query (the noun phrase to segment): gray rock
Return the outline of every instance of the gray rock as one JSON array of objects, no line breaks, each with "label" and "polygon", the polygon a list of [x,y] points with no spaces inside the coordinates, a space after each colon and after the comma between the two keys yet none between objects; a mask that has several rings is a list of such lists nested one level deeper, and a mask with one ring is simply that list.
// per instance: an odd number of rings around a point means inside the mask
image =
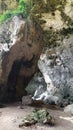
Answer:
[{"label": "gray rock", "polygon": [[70,105],[69,105],[64,108],[64,112],[69,113],[73,115],[73,104],[72,104]]},{"label": "gray rock", "polygon": [[30,95],[28,96],[23,96],[22,99],[22,105],[30,105],[32,102],[32,96]]},{"label": "gray rock", "polygon": [[[44,91],[43,87],[40,85],[38,89],[37,87],[36,93],[35,91],[34,98],[32,99],[41,100],[42,100],[47,103],[51,103],[52,105],[52,103],[57,104],[57,105],[63,103],[61,104],[66,105],[73,102],[73,35],[69,35],[71,36],[67,39],[66,38],[63,40],[63,44],[59,47],[57,47],[53,49],[47,50],[42,54],[41,54],[40,58],[38,62],[38,67],[42,74],[44,78],[44,80],[47,86],[46,90]],[[42,92],[41,90],[42,88]]]},{"label": "gray rock", "polygon": [[[26,88],[27,93],[32,95],[33,97],[33,94],[35,99],[36,95],[38,98],[38,94],[39,95],[46,90],[46,82],[45,84],[44,79],[40,73],[36,73],[32,79],[29,83]],[[34,95],[34,93],[35,93],[35,94]]]}]

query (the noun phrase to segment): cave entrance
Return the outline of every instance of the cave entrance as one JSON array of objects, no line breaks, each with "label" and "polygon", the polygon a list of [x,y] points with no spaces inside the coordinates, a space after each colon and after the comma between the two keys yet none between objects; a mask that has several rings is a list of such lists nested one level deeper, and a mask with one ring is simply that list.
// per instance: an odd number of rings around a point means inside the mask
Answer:
[{"label": "cave entrance", "polygon": [[29,82],[32,76],[28,77],[24,77],[23,75],[23,77],[19,76],[20,70],[22,66],[22,65],[26,68],[31,68],[33,64],[33,62],[35,58],[34,54],[32,58],[30,59],[32,60],[24,60],[23,58],[20,60],[15,60],[13,64],[10,72],[8,76],[7,85],[7,87],[8,99],[14,101],[15,100],[22,99],[20,98],[24,95],[27,95],[27,91],[26,93],[25,89]]}]

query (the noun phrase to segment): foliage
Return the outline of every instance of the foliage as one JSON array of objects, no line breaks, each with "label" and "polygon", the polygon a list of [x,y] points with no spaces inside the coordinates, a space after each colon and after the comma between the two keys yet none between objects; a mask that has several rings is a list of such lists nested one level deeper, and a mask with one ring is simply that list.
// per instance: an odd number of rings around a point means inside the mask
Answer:
[{"label": "foliage", "polygon": [[49,12],[54,11],[57,9],[59,9],[59,10],[64,7],[65,3],[66,5],[66,0],[32,0],[35,6],[35,12],[39,13],[38,12],[38,11],[42,13],[45,12],[45,13]]},{"label": "foliage", "polygon": [[49,113],[46,109],[34,109],[32,113],[23,119],[23,124],[20,124],[19,127],[26,126],[30,126],[36,123],[41,123],[50,125],[54,125],[55,124],[55,120],[54,119]]},{"label": "foliage", "polygon": [[[60,9],[63,8],[64,4],[65,6],[66,0],[58,1],[60,0],[15,0],[17,1],[17,5],[18,5],[15,10],[13,7],[13,10],[8,8],[7,12],[6,10],[8,5],[6,4],[4,0],[1,1],[3,1],[2,4],[2,8],[3,8],[5,12],[1,15],[0,16],[0,22],[2,22],[12,17],[12,16],[20,14],[24,17],[30,16],[29,15],[31,11],[32,14],[32,11],[34,15],[38,13],[40,14],[44,12],[55,11],[56,9]],[[10,5],[12,3],[11,1]]]},{"label": "foliage", "polygon": [[63,30],[61,30],[60,34],[61,32],[61,35],[67,36],[69,34],[73,34],[73,28],[69,27],[67,28],[63,28]]},{"label": "foliage", "polygon": [[32,0],[27,1],[29,0],[19,0],[18,3],[18,4],[17,8],[12,10],[13,9],[5,11],[4,13],[0,15],[0,23],[1,23],[12,17],[16,15],[22,15],[22,17],[27,17],[29,15],[30,11],[30,5],[31,7],[30,2]]},{"label": "foliage", "polygon": [[44,41],[45,45],[44,43],[45,46],[43,47],[49,47],[47,46],[51,47],[55,47],[58,46],[58,43],[55,41],[59,40],[59,32],[58,31],[54,31],[51,27],[51,29],[43,32],[44,37]]}]

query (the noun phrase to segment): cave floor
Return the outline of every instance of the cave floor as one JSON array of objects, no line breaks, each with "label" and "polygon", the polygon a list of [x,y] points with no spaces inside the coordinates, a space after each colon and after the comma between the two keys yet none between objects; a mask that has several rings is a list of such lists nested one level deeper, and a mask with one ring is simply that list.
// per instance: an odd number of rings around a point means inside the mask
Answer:
[{"label": "cave floor", "polygon": [[69,114],[65,113],[61,110],[55,109],[50,109],[48,108],[49,113],[53,116],[55,117],[55,119],[56,125],[54,126],[45,126],[37,124],[33,126],[29,127],[23,127],[19,128],[19,125],[22,121],[23,117],[29,114],[30,114],[34,107],[26,106],[25,105],[23,109],[20,108],[20,103],[18,102],[16,103],[14,103],[5,105],[5,107],[1,108],[0,109],[0,130],[73,130],[73,116],[72,116]]}]

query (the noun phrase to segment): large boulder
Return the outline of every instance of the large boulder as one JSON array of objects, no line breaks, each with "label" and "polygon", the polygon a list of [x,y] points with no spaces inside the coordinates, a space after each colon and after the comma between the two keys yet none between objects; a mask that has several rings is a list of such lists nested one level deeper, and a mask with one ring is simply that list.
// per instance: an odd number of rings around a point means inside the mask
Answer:
[{"label": "large boulder", "polygon": [[[30,18],[27,20],[23,20],[21,16],[18,17],[16,16],[11,19],[13,20],[10,20],[5,23],[1,26],[0,27],[1,32],[0,37],[0,71],[0,84],[4,84],[3,83],[7,86],[8,90],[10,87],[14,87],[10,89],[12,90],[16,87],[19,96],[20,95],[24,95],[24,90],[26,85],[31,77],[35,72],[37,69],[37,62],[41,52],[43,40],[42,39],[42,31],[40,26],[36,24],[33,20],[30,20]],[[15,90],[14,91],[15,93]]]},{"label": "large boulder", "polygon": [[38,87],[34,95],[34,99],[37,100],[42,100],[47,103],[51,103],[58,104],[62,103],[64,105],[71,104],[73,101],[73,35],[72,35],[68,38],[63,40],[63,44],[60,46],[53,49],[49,49],[49,50],[47,49],[43,54],[42,53],[38,62],[38,65],[39,69],[43,75],[44,79],[45,84],[46,82],[47,87],[45,86],[44,85],[45,89],[43,89],[43,87],[42,86],[42,90],[45,90],[44,92],[42,91],[41,90],[40,86],[38,90]]},{"label": "large boulder", "polygon": [[[73,102],[73,20],[72,15],[73,17],[72,4],[72,0],[70,1],[66,0],[68,1],[59,1],[57,5],[57,3],[54,4],[55,1],[50,2],[52,7],[54,6],[55,7],[54,10],[45,10],[46,7],[47,9],[48,3],[44,3],[46,4],[46,6],[42,5],[43,11],[40,7],[41,7],[41,2],[39,5],[40,11],[41,15],[38,18],[41,24],[40,24],[43,30],[44,34],[44,46],[43,51],[38,62],[38,67],[43,76],[44,80],[44,82],[47,84],[43,87],[39,87],[43,84],[39,85],[38,85],[33,97],[34,100],[41,100],[46,103],[51,104],[55,104],[59,105],[64,106]],[[36,18],[39,14],[39,11],[37,11]],[[49,0],[45,1],[48,2]],[[70,12],[70,17],[69,15]]]}]

